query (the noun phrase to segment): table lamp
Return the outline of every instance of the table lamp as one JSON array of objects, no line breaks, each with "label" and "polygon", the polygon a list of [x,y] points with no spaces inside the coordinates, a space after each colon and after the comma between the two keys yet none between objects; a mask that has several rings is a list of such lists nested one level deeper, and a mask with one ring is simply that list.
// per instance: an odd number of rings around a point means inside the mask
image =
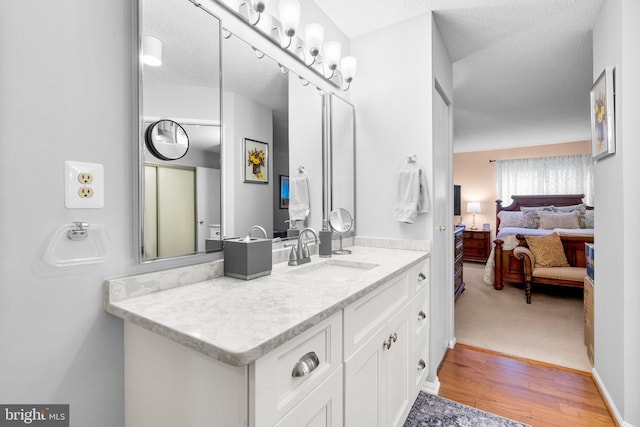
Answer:
[{"label": "table lamp", "polygon": [[471,227],[469,228],[472,230],[476,230],[478,229],[475,223],[475,214],[477,213],[481,213],[480,204],[480,202],[468,202],[466,212],[468,213],[472,213],[473,215],[473,223]]}]

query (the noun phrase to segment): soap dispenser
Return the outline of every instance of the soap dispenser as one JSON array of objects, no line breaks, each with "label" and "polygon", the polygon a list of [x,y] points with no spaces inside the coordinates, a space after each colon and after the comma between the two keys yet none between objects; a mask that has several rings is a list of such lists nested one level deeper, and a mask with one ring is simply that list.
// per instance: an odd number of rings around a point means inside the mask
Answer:
[{"label": "soap dispenser", "polygon": [[320,243],[319,246],[319,256],[324,258],[331,257],[332,251],[332,237],[333,233],[330,229],[327,220],[323,220],[323,226],[319,234]]}]

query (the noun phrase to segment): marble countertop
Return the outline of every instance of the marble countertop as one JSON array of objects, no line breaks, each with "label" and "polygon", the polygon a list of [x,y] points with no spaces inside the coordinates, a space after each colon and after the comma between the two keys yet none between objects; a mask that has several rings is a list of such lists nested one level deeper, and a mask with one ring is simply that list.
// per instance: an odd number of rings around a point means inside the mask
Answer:
[{"label": "marble countertop", "polygon": [[[230,365],[239,366],[246,365],[360,298],[429,256],[427,251],[352,246],[352,255],[335,255],[330,258],[311,257],[311,262],[300,266],[288,266],[286,262],[273,265],[272,274],[248,281],[223,276],[197,281],[205,274],[221,275],[221,265],[185,267],[164,272],[105,281],[105,308],[107,312]],[[373,268],[343,277],[311,273],[311,269],[326,262],[341,262],[375,264]],[[309,269],[308,273],[302,275],[302,269]]]}]

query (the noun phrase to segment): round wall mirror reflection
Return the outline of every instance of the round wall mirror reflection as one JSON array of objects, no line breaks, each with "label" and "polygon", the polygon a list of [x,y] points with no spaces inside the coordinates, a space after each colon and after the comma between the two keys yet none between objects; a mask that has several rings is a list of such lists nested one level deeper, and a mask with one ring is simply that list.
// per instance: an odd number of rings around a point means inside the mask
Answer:
[{"label": "round wall mirror reflection", "polygon": [[343,208],[342,208],[331,211],[329,214],[329,223],[333,231],[339,234],[340,244],[339,249],[333,251],[333,253],[338,255],[345,254],[352,254],[351,250],[343,249],[343,234],[348,233],[352,229],[353,225],[353,219],[350,212]]},{"label": "round wall mirror reflection", "polygon": [[189,146],[189,139],[187,133],[181,125],[172,120],[163,119],[152,123],[147,129],[145,133],[145,143],[150,152],[156,157],[162,160],[176,160],[181,158],[187,153]]}]

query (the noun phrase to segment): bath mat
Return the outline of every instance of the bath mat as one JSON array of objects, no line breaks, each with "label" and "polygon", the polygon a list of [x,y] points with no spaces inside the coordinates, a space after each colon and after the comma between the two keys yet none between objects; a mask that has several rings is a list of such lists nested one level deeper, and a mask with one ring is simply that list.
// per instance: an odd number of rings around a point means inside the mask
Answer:
[{"label": "bath mat", "polygon": [[403,427],[515,427],[530,427],[530,426],[458,403],[441,397],[428,394],[421,391],[418,396],[411,409],[408,417]]}]

